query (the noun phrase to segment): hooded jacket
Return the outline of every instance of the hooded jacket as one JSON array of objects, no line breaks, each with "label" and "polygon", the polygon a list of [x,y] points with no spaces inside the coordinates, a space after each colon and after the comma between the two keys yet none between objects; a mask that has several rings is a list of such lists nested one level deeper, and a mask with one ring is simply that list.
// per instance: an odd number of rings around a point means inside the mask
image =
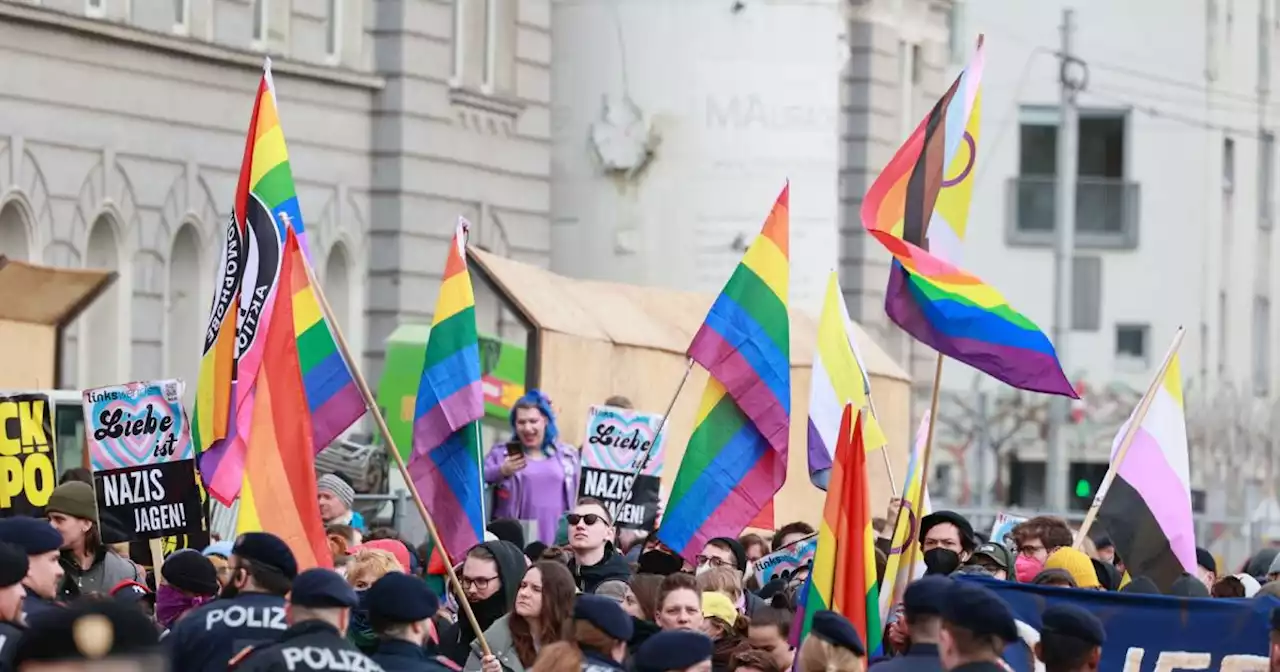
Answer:
[{"label": "hooded jacket", "polygon": [[[480,544],[494,556],[501,585],[498,591],[488,598],[470,604],[482,633],[511,610],[521,580],[526,570],[526,559],[521,549],[507,541],[491,541]],[[439,650],[441,655],[461,666],[465,664],[470,653],[471,644],[475,641],[476,635],[465,615],[460,614],[457,622],[441,632]]]},{"label": "hooded jacket", "polygon": [[576,559],[571,558],[568,565],[579,590],[585,593],[593,593],[600,584],[610,580],[629,580],[632,574],[630,566],[625,557],[618,553],[611,542],[605,542],[605,549],[603,558],[599,563],[589,566],[578,566]]}]

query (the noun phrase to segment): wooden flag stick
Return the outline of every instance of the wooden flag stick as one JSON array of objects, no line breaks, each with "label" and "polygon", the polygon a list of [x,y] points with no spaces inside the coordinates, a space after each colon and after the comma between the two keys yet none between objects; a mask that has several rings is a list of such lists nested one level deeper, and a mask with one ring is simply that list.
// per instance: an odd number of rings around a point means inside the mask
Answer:
[{"label": "wooden flag stick", "polygon": [[350,353],[350,349],[338,323],[334,318],[329,305],[308,258],[303,254],[302,259],[311,285],[341,353],[348,365],[369,413],[372,417],[390,453],[407,486],[418,511],[428,529],[436,549],[443,557],[449,585],[453,587],[460,609],[465,615],[477,637],[484,655],[492,655],[491,651],[454,569],[434,521],[416,488],[397,447],[381,410],[374,398],[367,382]]},{"label": "wooden flag stick", "polygon": [[[921,480],[920,489],[920,500],[922,504],[927,494],[927,488],[935,427],[937,423],[937,417],[940,389],[940,381],[943,369],[944,356],[938,352],[937,357],[929,415],[929,425],[927,430],[920,475]],[[922,510],[916,512],[912,522],[913,530],[907,541],[910,549],[904,549],[908,563],[908,584],[915,579],[916,564],[915,559],[923,540],[919,538],[923,514]]]},{"label": "wooden flag stick", "polygon": [[692,358],[687,358],[685,371],[670,401],[655,433],[654,440],[644,453],[634,459],[631,471],[631,479],[625,494],[620,501],[625,504],[630,500],[636,478],[640,475],[647,466],[652,456],[653,451],[660,445],[661,437],[680,394],[687,382],[691,373],[695,362]]},{"label": "wooden flag stick", "polygon": [[1179,327],[1163,361],[1132,417],[1120,444],[1110,464],[1094,499],[1076,536],[1074,547],[1079,550],[1097,516],[1105,495],[1109,488],[1132,443],[1167,372],[1169,366],[1179,349],[1185,334],[1185,328]]}]

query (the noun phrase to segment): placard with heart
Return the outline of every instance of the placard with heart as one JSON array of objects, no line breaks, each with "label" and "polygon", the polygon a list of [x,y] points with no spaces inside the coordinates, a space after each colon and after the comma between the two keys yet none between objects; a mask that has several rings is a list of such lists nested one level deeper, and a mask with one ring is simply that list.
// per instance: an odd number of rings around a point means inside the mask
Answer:
[{"label": "placard with heart", "polygon": [[660,477],[664,460],[663,449],[664,437],[657,435],[662,423],[662,416],[609,406],[598,405],[589,407],[584,443],[581,453],[583,466],[621,472],[631,472],[646,450],[650,453],[648,462],[640,474]]},{"label": "placard with heart", "polygon": [[190,439],[190,426],[181,402],[184,386],[182,380],[168,380],[136,382],[86,390],[83,395],[86,437],[91,467],[95,472],[166,463],[194,458],[194,449]]}]

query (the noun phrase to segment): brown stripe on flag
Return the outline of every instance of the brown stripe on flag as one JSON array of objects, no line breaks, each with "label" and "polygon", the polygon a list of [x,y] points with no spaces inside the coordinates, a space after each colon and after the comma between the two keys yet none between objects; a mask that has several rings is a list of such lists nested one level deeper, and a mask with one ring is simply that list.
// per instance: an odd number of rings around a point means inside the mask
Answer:
[{"label": "brown stripe on flag", "polygon": [[939,190],[944,179],[945,135],[945,122],[948,107],[958,89],[960,78],[957,78],[946,93],[935,105],[928,116],[922,148],[908,183],[904,208],[904,220],[903,239],[927,251],[927,227],[933,212]]},{"label": "brown stripe on flag", "polygon": [[1130,577],[1147,576],[1166,594],[1173,584],[1185,571],[1172,549],[1168,539],[1154,515],[1138,491],[1117,474],[1112,482],[1098,511],[1097,522],[1107,533],[1115,548],[1116,553],[1123,561]]}]

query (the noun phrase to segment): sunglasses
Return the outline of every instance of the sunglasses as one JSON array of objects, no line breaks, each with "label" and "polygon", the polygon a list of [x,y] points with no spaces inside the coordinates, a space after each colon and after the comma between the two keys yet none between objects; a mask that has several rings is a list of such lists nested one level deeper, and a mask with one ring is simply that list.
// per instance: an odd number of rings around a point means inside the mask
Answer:
[{"label": "sunglasses", "polygon": [[583,514],[570,513],[565,517],[570,526],[576,525],[580,522],[585,522],[587,526],[593,526],[599,522],[606,520],[603,517],[593,513]]}]

